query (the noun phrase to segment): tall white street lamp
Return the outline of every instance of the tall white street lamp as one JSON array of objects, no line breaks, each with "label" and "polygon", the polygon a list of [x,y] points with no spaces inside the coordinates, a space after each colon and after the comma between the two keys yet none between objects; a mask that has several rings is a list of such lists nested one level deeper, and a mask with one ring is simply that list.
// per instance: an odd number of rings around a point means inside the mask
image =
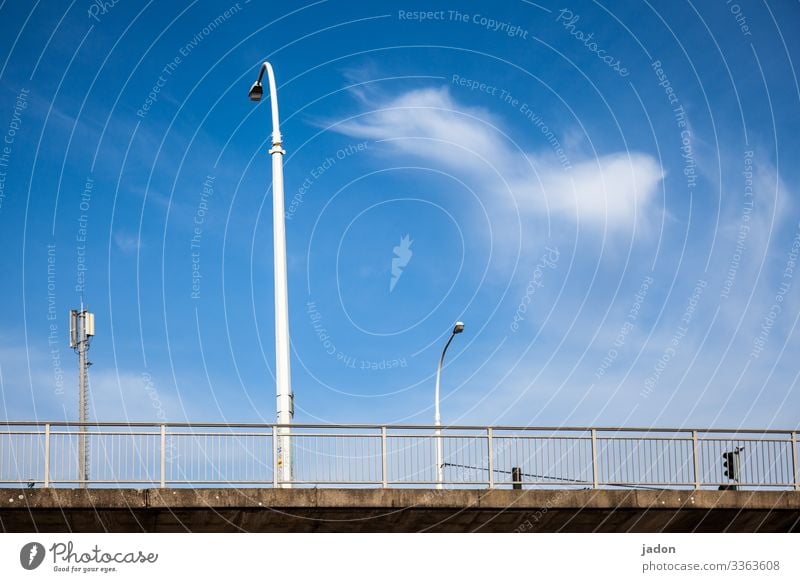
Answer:
[{"label": "tall white street lamp", "polygon": [[[272,157],[273,199],[274,261],[276,367],[277,421],[279,425],[289,425],[292,421],[294,409],[290,375],[290,342],[289,338],[287,272],[283,174],[282,163],[285,151],[282,147],[282,139],[280,131],[275,77],[271,64],[265,61],[261,66],[258,79],[252,86],[249,93],[250,101],[260,101],[263,95],[262,79],[265,71],[268,75],[272,120],[272,148],[268,151]],[[277,458],[279,482],[282,487],[291,487],[292,469],[290,430],[287,426],[278,427]]]},{"label": "tall white street lamp", "polygon": [[436,375],[435,396],[435,417],[436,449],[437,481],[437,489],[443,489],[442,441],[441,436],[440,395],[440,384],[441,372],[446,353],[454,337],[464,331],[464,322],[458,321],[455,325],[451,334],[442,352],[438,366]]}]

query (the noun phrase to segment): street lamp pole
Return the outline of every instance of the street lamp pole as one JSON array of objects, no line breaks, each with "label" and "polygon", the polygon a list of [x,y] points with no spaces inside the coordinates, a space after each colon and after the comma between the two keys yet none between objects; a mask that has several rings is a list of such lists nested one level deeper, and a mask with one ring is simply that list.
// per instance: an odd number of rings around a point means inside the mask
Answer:
[{"label": "street lamp pole", "polygon": [[441,372],[446,353],[454,337],[464,331],[464,323],[460,321],[455,324],[451,335],[442,352],[437,369],[435,389],[435,418],[436,450],[437,480],[436,489],[443,489],[442,439],[441,441],[440,393],[440,384]]},{"label": "street lamp pole", "polygon": [[[290,375],[290,347],[288,317],[288,295],[283,174],[282,164],[285,151],[282,147],[282,139],[280,131],[275,77],[271,64],[265,61],[261,66],[258,79],[250,89],[249,96],[252,101],[260,101],[263,95],[262,79],[266,70],[268,76],[272,121],[272,146],[269,152],[272,158],[273,198],[274,270],[276,363],[277,421],[279,425],[289,425],[292,421],[294,409]],[[286,426],[278,428],[278,455],[275,461],[278,465],[279,479],[281,486],[287,488],[291,487],[292,475],[290,429]]]}]

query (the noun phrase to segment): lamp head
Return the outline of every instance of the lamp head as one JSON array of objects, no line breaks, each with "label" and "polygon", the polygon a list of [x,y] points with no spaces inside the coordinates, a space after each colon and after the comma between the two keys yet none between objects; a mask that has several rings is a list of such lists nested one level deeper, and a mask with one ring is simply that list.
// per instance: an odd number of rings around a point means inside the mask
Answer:
[{"label": "lamp head", "polygon": [[454,335],[463,332],[464,328],[464,323],[460,321],[457,321],[452,332]]},{"label": "lamp head", "polygon": [[256,81],[252,86],[249,92],[249,96],[250,100],[256,102],[260,101],[263,95],[263,88],[260,82]]}]

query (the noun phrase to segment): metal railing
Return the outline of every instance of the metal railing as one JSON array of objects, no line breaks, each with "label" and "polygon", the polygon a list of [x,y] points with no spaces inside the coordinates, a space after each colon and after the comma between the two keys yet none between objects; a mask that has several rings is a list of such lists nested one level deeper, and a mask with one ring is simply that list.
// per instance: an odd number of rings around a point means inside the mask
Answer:
[{"label": "metal railing", "polygon": [[[329,425],[292,424],[290,428],[293,479],[289,482],[280,481],[276,454],[279,424],[243,424],[0,422],[0,485],[38,486],[212,486],[261,487],[268,486],[431,487],[437,484],[436,447],[438,437],[442,445],[442,484],[449,488],[537,487],[542,488],[657,488],[680,489],[720,488],[800,490],[797,431],[688,429],[480,427],[476,426],[442,427],[441,437],[434,435],[435,426]],[[81,482],[78,469],[78,448],[81,435],[86,439],[90,462],[89,482]],[[736,470],[724,467],[725,453],[738,450]],[[735,471],[733,481],[724,471]]]}]

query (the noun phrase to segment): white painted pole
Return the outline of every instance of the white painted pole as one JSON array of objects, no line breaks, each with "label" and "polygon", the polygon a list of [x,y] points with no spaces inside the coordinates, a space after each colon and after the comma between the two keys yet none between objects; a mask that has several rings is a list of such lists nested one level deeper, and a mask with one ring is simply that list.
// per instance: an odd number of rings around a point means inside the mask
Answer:
[{"label": "white painted pole", "polygon": [[437,369],[435,388],[435,417],[434,422],[435,426],[436,454],[437,480],[436,489],[443,489],[443,469],[441,429],[440,400],[440,385],[441,373],[443,364],[447,350],[455,335],[462,332],[464,328],[464,324],[459,321],[456,324],[442,352]]},{"label": "white painted pole", "polygon": [[441,437],[440,394],[440,380],[442,364],[446,350],[454,336],[451,335],[443,352],[437,368],[435,392],[435,420],[434,418],[436,441],[436,460],[437,480],[436,489],[443,489],[442,446]]},{"label": "white painted pole", "polygon": [[[290,373],[290,345],[288,315],[288,294],[283,175],[282,164],[285,151],[282,147],[282,138],[279,128],[279,118],[276,85],[273,69],[269,62],[263,62],[259,76],[258,85],[266,70],[268,78],[272,119],[272,147],[269,151],[272,159],[273,203],[274,272],[275,318],[276,364],[277,424],[290,425],[293,417],[293,402]],[[279,439],[277,461],[279,468],[279,486],[290,489],[293,475],[291,451],[290,430],[287,425],[278,429]]]}]

